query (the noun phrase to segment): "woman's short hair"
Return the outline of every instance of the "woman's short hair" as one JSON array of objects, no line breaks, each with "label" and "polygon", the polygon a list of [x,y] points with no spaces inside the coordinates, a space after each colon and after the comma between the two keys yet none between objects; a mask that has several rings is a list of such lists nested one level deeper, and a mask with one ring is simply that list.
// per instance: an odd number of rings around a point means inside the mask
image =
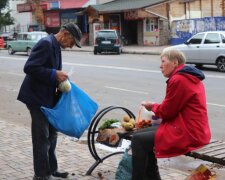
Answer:
[{"label": "woman's short hair", "polygon": [[164,57],[163,56],[167,58],[171,61],[178,60],[178,64],[181,65],[181,64],[185,64],[186,60],[185,56],[181,51],[174,49],[168,49],[170,50],[165,50],[162,52],[160,57]]}]

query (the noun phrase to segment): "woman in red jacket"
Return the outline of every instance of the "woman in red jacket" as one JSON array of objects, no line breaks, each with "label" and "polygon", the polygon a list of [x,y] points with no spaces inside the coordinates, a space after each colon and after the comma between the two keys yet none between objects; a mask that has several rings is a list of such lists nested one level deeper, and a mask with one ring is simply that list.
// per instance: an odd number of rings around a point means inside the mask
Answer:
[{"label": "woman in red jacket", "polygon": [[154,112],[156,116],[162,119],[162,123],[157,127],[151,127],[135,134],[132,139],[132,157],[133,167],[132,180],[160,180],[160,177],[157,164],[157,158],[166,158],[186,154],[186,153],[199,148],[209,143],[211,136],[208,120],[205,90],[202,81],[205,77],[201,71],[192,66],[184,65],[186,60],[183,54],[179,51],[170,49],[171,50],[164,51],[161,55],[161,63],[160,68],[163,75],[168,78],[167,82],[166,95],[161,104],[150,102],[145,102],[141,104],[148,110]]}]

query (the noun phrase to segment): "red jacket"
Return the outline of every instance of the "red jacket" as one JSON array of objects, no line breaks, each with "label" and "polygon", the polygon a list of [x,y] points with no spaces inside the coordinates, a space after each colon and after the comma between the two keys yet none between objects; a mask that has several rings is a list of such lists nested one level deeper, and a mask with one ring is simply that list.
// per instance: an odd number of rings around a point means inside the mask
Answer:
[{"label": "red jacket", "polygon": [[200,81],[204,79],[204,74],[197,69],[191,66],[187,66],[181,65],[175,71],[172,76],[168,79],[167,84],[166,94],[165,98],[161,104],[153,104],[152,110],[157,116],[163,119],[163,120],[156,132],[155,139],[155,157],[160,158],[171,157],[181,155],[201,147],[210,142],[211,135],[208,120],[207,111],[205,90],[202,81]]}]

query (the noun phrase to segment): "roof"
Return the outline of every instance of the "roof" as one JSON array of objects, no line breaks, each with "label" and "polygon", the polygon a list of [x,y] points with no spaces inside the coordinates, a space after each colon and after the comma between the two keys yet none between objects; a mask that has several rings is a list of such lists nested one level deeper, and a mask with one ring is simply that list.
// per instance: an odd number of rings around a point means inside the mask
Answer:
[{"label": "roof", "polygon": [[85,4],[89,2],[89,0],[69,0],[71,1],[67,0],[61,0],[60,3],[60,8],[63,9],[79,8],[81,8],[85,6]]},{"label": "roof", "polygon": [[167,2],[167,0],[116,0],[108,3],[97,5],[88,6],[94,9],[99,12],[118,12],[122,11],[138,9],[147,7],[159,4],[165,2]]}]

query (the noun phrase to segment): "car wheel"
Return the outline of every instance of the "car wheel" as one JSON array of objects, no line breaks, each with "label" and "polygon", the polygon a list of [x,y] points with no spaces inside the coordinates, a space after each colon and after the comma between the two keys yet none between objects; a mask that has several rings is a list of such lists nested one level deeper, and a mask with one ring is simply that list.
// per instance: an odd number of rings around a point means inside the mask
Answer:
[{"label": "car wheel", "polygon": [[94,55],[97,55],[97,51],[95,49],[94,51]]},{"label": "car wheel", "polygon": [[225,72],[225,57],[220,57],[217,61],[216,66],[217,64],[217,69],[222,72]]},{"label": "car wheel", "polygon": [[203,65],[201,64],[196,64],[196,68],[201,69],[202,69]]},{"label": "car wheel", "polygon": [[30,56],[31,52],[31,48],[27,48],[27,55]]},{"label": "car wheel", "polygon": [[13,55],[14,53],[13,49],[11,48],[13,47],[9,47],[8,49],[8,53],[9,55]]}]

